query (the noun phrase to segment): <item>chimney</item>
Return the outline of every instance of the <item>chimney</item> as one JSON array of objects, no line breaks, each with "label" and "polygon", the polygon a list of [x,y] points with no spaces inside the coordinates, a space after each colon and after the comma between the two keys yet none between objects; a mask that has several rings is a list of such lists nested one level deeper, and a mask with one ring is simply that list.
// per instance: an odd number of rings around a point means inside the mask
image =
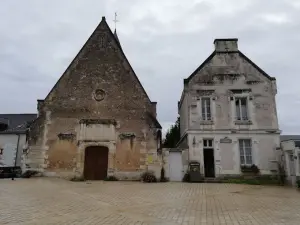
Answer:
[{"label": "chimney", "polygon": [[214,40],[215,50],[217,52],[238,52],[238,39],[236,38],[233,38],[229,39],[216,39]]}]

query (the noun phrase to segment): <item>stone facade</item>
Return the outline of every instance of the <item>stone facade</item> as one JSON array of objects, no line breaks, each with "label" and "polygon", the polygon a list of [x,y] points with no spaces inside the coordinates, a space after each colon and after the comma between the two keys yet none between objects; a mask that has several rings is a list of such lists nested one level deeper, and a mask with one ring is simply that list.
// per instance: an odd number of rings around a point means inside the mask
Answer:
[{"label": "stone facade", "polygon": [[[85,157],[85,148],[89,146],[100,146],[107,147],[109,151],[107,174],[116,176],[122,179],[138,179],[141,172],[150,169],[154,170],[158,176],[161,165],[160,157],[157,153],[160,140],[160,126],[156,119],[156,102],[151,102],[129,63],[122,49],[118,38],[111,31],[103,16],[101,22],[67,69],[44,100],[38,100],[38,118],[30,128],[29,147],[24,162],[32,169],[39,170],[45,175],[68,177],[83,176]],[[147,161],[149,155],[156,160]]]},{"label": "stone facade", "polygon": [[[214,161],[212,166],[214,170],[214,176],[235,175],[241,174],[241,165],[244,164],[241,160],[247,160],[248,164],[255,164],[260,170],[261,174],[269,174],[276,173],[277,168],[276,163],[276,149],[280,144],[279,137],[280,133],[277,116],[275,97],[277,93],[276,81],[274,77],[269,76],[242,53],[238,49],[238,39],[216,39],[214,43],[215,45],[215,50],[195,72],[188,78],[184,80],[184,89],[178,107],[180,116],[181,132],[181,140],[178,144],[178,148],[185,146],[188,152],[189,160],[196,160],[200,162],[201,168],[201,173],[205,174],[205,162],[204,149],[207,144],[206,140],[212,140],[209,147],[213,153]],[[246,145],[250,145],[251,150],[247,149],[247,159],[245,151]]]},{"label": "stone facade", "polygon": [[296,186],[297,181],[300,180],[300,140],[296,140],[290,139],[292,140],[285,140],[281,142],[281,146],[282,154],[281,159],[284,163],[285,173],[288,184],[290,184]]}]

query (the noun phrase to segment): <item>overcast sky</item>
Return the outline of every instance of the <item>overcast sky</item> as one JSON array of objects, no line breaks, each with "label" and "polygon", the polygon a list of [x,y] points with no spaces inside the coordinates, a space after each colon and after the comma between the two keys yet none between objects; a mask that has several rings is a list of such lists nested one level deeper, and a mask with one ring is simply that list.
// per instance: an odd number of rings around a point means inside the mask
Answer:
[{"label": "overcast sky", "polygon": [[158,101],[158,117],[165,130],[177,119],[177,102],[180,97],[183,86],[183,79],[188,77],[213,51],[213,39],[218,38],[239,38],[239,49],[270,75],[276,77],[278,88],[277,102],[280,126],[285,134],[300,134],[300,74],[299,70],[300,34],[300,0],[154,0],[17,0],[0,0],[0,7],[0,113],[35,113],[37,100],[45,97],[90,35],[104,16],[112,29],[114,28],[113,17],[116,10],[120,21],[117,25],[118,35],[124,51],[152,101]]}]

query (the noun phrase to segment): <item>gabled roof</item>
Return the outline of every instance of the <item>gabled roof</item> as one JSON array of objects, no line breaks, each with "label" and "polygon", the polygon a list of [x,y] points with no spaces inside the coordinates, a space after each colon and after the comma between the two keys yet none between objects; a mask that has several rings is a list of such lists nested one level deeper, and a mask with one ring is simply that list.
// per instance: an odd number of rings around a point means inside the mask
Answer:
[{"label": "gabled roof", "polygon": [[263,75],[270,80],[276,80],[276,78],[270,76],[259,67],[252,61],[240,51],[234,52],[222,52],[222,53],[214,51],[197,69],[186,79],[184,79],[184,84],[189,83],[189,82],[204,66],[217,54],[234,54],[238,53],[240,57],[244,58],[245,60],[255,68]]},{"label": "gabled roof", "polygon": [[105,17],[102,17],[102,20],[88,39],[80,50],[72,61],[59,79],[48,94],[45,99],[46,100],[54,90],[62,78],[72,67],[75,63],[74,63],[76,59],[80,57],[81,54],[85,49],[91,40],[94,35],[96,35],[96,34],[102,25],[107,29],[110,35],[115,41],[117,45],[119,48],[120,52],[129,66],[134,76],[136,77],[137,81],[140,85],[143,91],[147,97],[150,103],[151,103],[151,101],[145,90],[143,86],[139,80],[132,67],[123,51],[122,47],[121,47],[119,39],[115,30],[115,34],[113,34],[106,21]]},{"label": "gabled roof", "polygon": [[22,133],[25,133],[27,128],[28,124],[37,118],[37,114],[0,114],[0,122],[1,124],[5,124],[7,125],[7,129],[3,131],[0,131],[0,134]]},{"label": "gabled roof", "polygon": [[[120,44],[120,43],[117,33],[116,29],[115,28],[114,34],[115,38],[119,44]],[[121,46],[120,45],[120,47],[121,47]]]}]

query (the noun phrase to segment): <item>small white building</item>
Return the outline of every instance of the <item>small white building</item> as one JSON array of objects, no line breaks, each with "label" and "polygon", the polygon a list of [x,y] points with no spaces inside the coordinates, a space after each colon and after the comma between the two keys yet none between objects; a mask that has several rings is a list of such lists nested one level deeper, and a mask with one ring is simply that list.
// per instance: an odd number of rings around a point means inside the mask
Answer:
[{"label": "small white building", "polygon": [[0,114],[0,167],[11,166],[21,166],[21,160],[22,156],[23,148],[26,142],[26,135],[27,123],[33,121],[37,116],[37,114]]},{"label": "small white building", "polygon": [[181,98],[178,104],[178,108],[180,116],[180,127],[181,139],[176,147],[187,150],[187,160],[183,159],[184,169],[187,170],[186,162],[195,161],[200,162],[200,172],[206,177],[212,177],[233,176],[242,174],[241,167],[255,165],[260,169],[260,174],[268,175],[277,174],[277,165],[276,150],[280,145],[280,132],[278,122],[275,97],[277,93],[276,80],[261,69],[238,49],[238,39],[215,39],[214,44],[215,48],[213,52],[184,82],[184,86]]},{"label": "small white building", "polygon": [[282,135],[281,138],[281,148],[283,152],[283,159],[282,159],[285,163],[285,168],[286,178],[288,183],[295,186],[296,185],[296,181],[300,179],[300,136],[298,135]]}]

